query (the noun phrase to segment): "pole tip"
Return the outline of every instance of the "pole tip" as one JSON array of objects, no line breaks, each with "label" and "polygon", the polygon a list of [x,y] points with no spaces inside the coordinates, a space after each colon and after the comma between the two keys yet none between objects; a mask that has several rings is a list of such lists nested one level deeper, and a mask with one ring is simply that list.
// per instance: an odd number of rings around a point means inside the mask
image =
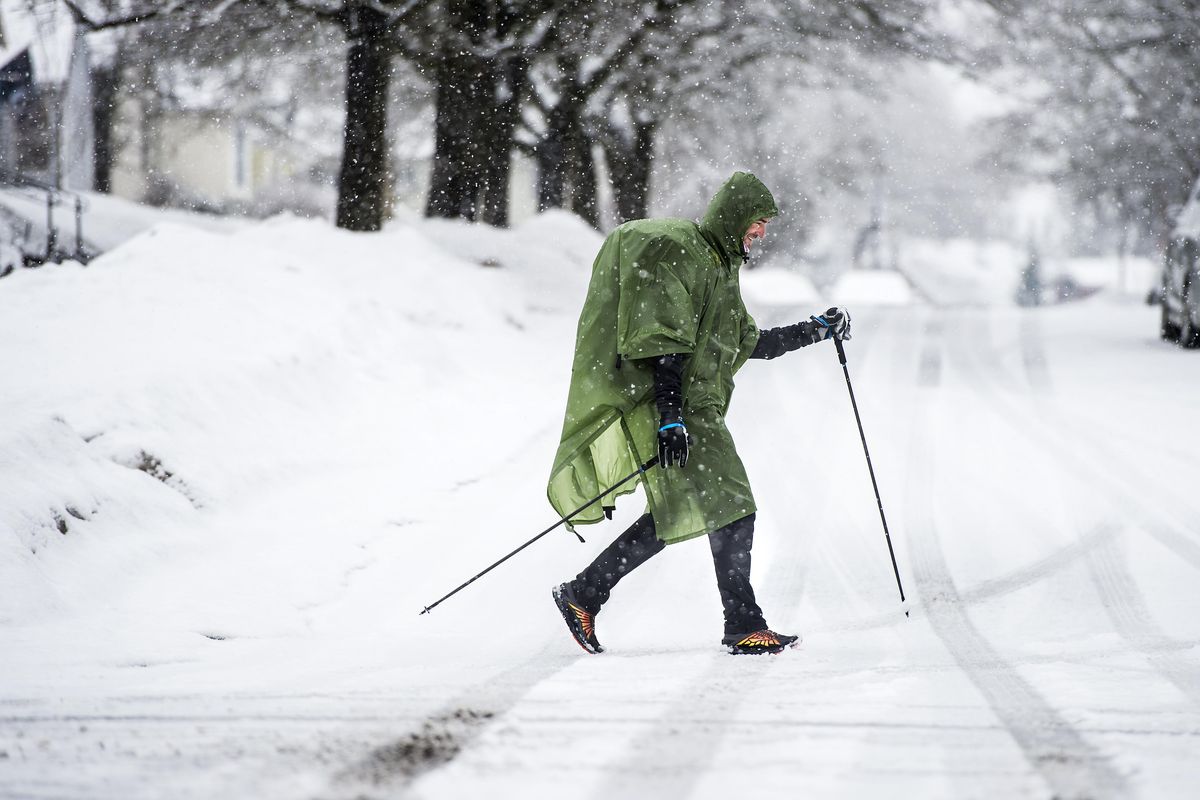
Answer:
[{"label": "pole tip", "polygon": [[419,616],[428,613],[430,609],[429,607],[425,607],[420,613],[419,611]]},{"label": "pole tip", "polygon": [[905,610],[905,614],[906,618],[909,618],[909,611],[907,610]]}]

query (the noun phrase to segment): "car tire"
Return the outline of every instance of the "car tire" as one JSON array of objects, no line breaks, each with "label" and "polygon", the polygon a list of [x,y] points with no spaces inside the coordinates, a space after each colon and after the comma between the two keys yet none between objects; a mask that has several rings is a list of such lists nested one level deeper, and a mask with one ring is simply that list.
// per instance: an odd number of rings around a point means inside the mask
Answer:
[{"label": "car tire", "polygon": [[1190,300],[1191,290],[1191,281],[1185,284],[1182,296],[1182,314],[1181,323],[1178,329],[1178,343],[1185,348],[1194,348],[1200,345],[1200,329],[1193,320]]},{"label": "car tire", "polygon": [[1160,320],[1160,336],[1163,340],[1176,343],[1179,342],[1181,333],[1180,328],[1170,322],[1168,310],[1164,299],[1160,306],[1161,311]]}]

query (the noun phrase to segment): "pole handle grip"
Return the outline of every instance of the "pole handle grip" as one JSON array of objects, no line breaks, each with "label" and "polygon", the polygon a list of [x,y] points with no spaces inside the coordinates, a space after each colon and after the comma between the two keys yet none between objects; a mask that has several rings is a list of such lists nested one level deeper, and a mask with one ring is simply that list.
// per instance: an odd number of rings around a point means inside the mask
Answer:
[{"label": "pole handle grip", "polygon": [[840,338],[834,337],[834,341],[840,364],[844,367],[847,365],[847,361],[842,341]]}]

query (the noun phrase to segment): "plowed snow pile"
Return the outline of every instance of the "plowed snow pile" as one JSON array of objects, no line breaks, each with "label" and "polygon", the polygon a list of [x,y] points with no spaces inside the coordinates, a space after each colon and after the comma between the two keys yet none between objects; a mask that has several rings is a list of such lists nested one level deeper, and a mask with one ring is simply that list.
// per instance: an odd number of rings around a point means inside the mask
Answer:
[{"label": "plowed snow pile", "polygon": [[[533,405],[549,413],[562,399],[538,392],[548,358],[564,365],[563,339],[600,237],[572,216],[546,215],[512,232],[448,223],[359,237],[286,217],[230,235],[162,224],[85,268],[73,264],[15,273],[0,286],[0,372],[6,376],[0,443],[0,621],[19,625],[122,606],[123,595],[165,565],[228,546],[219,569],[146,599],[138,626],[159,622],[175,631],[181,614],[197,632],[269,632],[303,626],[296,608],[328,592],[347,566],[342,558],[304,555],[304,574],[265,588],[260,577],[280,568],[270,563],[243,564],[271,529],[239,524],[227,543],[214,544],[211,519],[311,483],[306,516],[330,522],[309,541],[302,530],[279,531],[271,561],[285,562],[309,545],[344,553],[345,538],[363,534],[333,522],[362,512],[361,504],[322,479],[356,472],[380,483],[373,505],[395,507],[390,520],[399,526],[417,513],[422,476],[494,469],[495,453],[510,453],[523,433],[505,420]],[[460,448],[472,429],[483,437],[469,452]],[[503,395],[483,389],[504,384]]]}]

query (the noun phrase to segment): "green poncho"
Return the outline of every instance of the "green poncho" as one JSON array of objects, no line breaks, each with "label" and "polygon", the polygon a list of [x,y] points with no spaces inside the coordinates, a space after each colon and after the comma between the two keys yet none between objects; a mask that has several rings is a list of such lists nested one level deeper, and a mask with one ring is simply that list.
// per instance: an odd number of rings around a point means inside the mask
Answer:
[{"label": "green poncho", "polygon": [[[744,307],[739,284],[743,236],[753,221],[779,214],[770,192],[754,175],[737,172],[717,191],[701,224],[679,219],[639,220],[620,225],[606,240],[597,256],[580,319],[563,431],[548,487],[549,502],[564,516],[656,455],[659,417],[654,403],[652,365],[641,360],[669,353],[689,353],[683,375],[683,415],[692,441],[687,467],[655,468],[620,489],[618,495],[632,491],[643,481],[659,539],[671,544],[711,532],[756,511],[747,476],[724,421],[734,384],[733,377],[755,347],[760,332]],[[572,524],[589,524],[603,519],[603,507],[615,506],[616,496],[610,496],[572,517]]]}]

